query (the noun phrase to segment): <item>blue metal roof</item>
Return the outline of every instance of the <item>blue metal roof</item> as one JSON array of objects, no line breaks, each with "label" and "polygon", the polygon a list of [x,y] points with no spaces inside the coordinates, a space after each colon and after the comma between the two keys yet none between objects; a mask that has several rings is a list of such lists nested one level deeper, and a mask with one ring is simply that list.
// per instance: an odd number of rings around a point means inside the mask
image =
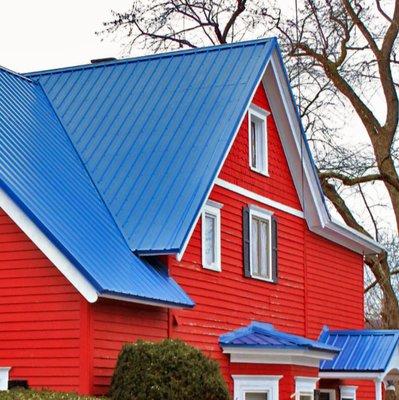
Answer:
[{"label": "blue metal roof", "polygon": [[62,69],[28,75],[33,79],[39,80],[62,122],[99,192],[131,249],[140,253],[180,252],[211,188],[253,93],[262,76],[273,49],[278,48],[276,39],[262,40],[156,55],[121,61]]},{"label": "blue metal roof", "polygon": [[16,74],[0,69],[0,188],[4,190],[44,232],[81,272],[100,294],[110,294],[131,297],[140,300],[152,301],[179,306],[192,306],[193,303],[183,290],[168,276],[166,269],[158,265],[152,265],[134,255],[127,244],[102,200],[75,149],[57,117],[40,85]]},{"label": "blue metal roof", "polygon": [[330,331],[325,328],[320,337],[320,341],[328,345],[341,348],[339,355],[333,360],[326,360],[320,363],[320,370],[324,372],[381,372],[385,371],[398,345],[399,337],[399,330],[342,330]]},{"label": "blue metal roof", "polygon": [[313,340],[279,331],[274,329],[273,325],[255,321],[247,326],[226,334],[221,335],[219,341],[222,347],[239,347],[254,348],[277,349],[303,349],[319,351],[324,351],[336,353],[340,350],[334,346],[329,345]]}]

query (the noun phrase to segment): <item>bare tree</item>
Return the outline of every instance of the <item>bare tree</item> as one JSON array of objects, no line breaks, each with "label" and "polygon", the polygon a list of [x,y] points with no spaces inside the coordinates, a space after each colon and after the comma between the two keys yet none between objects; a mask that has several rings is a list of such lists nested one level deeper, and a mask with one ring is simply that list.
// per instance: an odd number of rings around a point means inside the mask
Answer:
[{"label": "bare tree", "polygon": [[[392,1],[385,10],[380,0],[367,1],[357,0],[305,0],[296,19],[283,19],[280,10],[267,14],[274,21],[287,55],[293,59],[305,60],[307,67],[303,75],[315,76],[330,87],[329,96],[332,103],[339,101],[353,109],[360,121],[368,142],[366,149],[360,149],[352,154],[340,146],[333,143],[328,135],[323,135],[325,149],[323,158],[319,162],[319,178],[325,194],[346,223],[351,227],[366,235],[380,239],[377,219],[364,192],[365,185],[380,181],[387,193],[395,218],[394,231],[397,237],[399,226],[399,178],[396,167],[397,165],[395,136],[398,128],[399,113],[398,90],[394,68],[397,63],[396,56],[399,28],[399,0]],[[392,277],[396,268],[390,268],[387,251],[377,256],[366,256],[365,261],[375,279],[369,285],[378,285],[382,295],[382,312],[384,327],[399,328],[399,306]],[[342,194],[342,188],[356,189],[363,202],[372,222],[374,232],[367,230],[360,219],[348,205],[347,201]],[[374,101],[377,92],[378,103]],[[380,113],[381,106],[385,111]]]},{"label": "bare tree", "polygon": [[[287,16],[276,6],[272,7],[261,0],[154,0],[151,4],[144,0],[135,0],[129,12],[113,12],[113,20],[104,23],[104,33],[121,34],[128,52],[135,45],[155,51],[215,44],[262,36],[274,32],[278,35],[285,55],[291,80],[298,96],[303,121],[311,142],[318,167],[320,181],[326,196],[344,221],[351,227],[386,244],[392,255],[396,248],[399,225],[399,177],[397,172],[398,148],[396,141],[399,113],[397,73],[393,68],[399,64],[396,53],[398,44],[399,20],[399,0],[303,0],[296,16]],[[369,271],[367,285],[368,298],[381,296],[383,323],[384,327],[399,328],[399,307],[396,288],[397,267],[394,258],[385,252],[375,256],[366,256],[365,261]],[[377,206],[369,192],[372,185],[386,193],[386,200],[394,215],[393,234],[383,233],[377,217]],[[362,143],[350,146],[345,141],[345,120],[349,110],[358,119],[362,135]],[[356,210],[359,203],[363,206],[361,215]],[[358,204],[353,204],[351,196],[356,196]]]},{"label": "bare tree", "polygon": [[112,11],[112,20],[104,23],[104,29],[101,33],[120,33],[125,40],[125,47],[129,52],[135,45],[155,52],[185,47],[194,48],[199,46],[221,44],[241,40],[245,37],[251,36],[268,22],[262,17],[262,0],[165,0],[157,0],[150,2],[143,0],[134,0],[130,10],[123,12]]}]

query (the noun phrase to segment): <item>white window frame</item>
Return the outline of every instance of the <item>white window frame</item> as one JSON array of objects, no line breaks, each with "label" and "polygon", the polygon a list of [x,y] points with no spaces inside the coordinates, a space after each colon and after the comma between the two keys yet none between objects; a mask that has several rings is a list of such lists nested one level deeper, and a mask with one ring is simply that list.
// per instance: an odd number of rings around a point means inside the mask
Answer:
[{"label": "white window frame", "polygon": [[301,393],[303,395],[310,395],[311,399],[313,400],[314,398],[314,390],[316,389],[316,385],[319,379],[318,377],[314,378],[315,377],[295,377],[295,400],[300,400]]},{"label": "white window frame", "polygon": [[232,376],[234,383],[234,400],[245,400],[245,395],[248,393],[267,393],[268,397],[268,400],[279,400],[279,382],[282,376],[263,375],[234,375]]},{"label": "white window frame", "polygon": [[[249,158],[249,163],[250,169],[265,176],[269,176],[268,169],[268,139],[267,122],[267,118],[270,113],[266,110],[259,107],[251,103],[248,113],[248,136]],[[252,119],[255,119],[257,124],[260,124],[264,135],[262,138],[263,143],[262,144],[264,151],[262,154],[264,159],[263,160],[263,168],[255,167],[252,166],[252,130],[251,125]]]},{"label": "white window frame", "polygon": [[355,400],[356,400],[356,396],[357,386],[340,386],[340,400],[346,399]]},{"label": "white window frame", "polygon": [[[272,237],[273,233],[272,228],[272,220],[273,212],[261,208],[253,205],[249,205],[249,236],[250,258],[250,274],[253,279],[256,279],[269,282],[273,282],[272,259],[272,251],[273,253],[272,244]],[[269,247],[268,252],[268,272],[269,278],[264,277],[253,274],[252,245],[253,241],[252,232],[252,217],[257,217],[268,222]]]},{"label": "white window frame", "polygon": [[[208,200],[203,210],[202,215],[202,236],[201,241],[202,253],[202,264],[203,268],[219,272],[221,271],[221,209],[223,205],[214,201]],[[215,261],[209,265],[206,261],[205,246],[205,239],[206,213],[214,217],[216,222],[215,233]]]},{"label": "white window frame", "polygon": [[330,400],[336,400],[336,390],[334,389],[319,389],[321,393],[328,393],[330,398]]}]

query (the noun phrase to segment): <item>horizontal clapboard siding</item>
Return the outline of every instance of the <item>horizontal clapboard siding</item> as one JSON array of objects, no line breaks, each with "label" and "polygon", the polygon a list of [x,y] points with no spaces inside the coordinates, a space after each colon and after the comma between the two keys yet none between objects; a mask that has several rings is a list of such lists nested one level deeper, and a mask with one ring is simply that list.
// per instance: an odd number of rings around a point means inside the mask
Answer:
[{"label": "horizontal clapboard siding", "polygon": [[112,375],[116,362],[117,357],[124,343],[134,342],[138,339],[152,340],[156,341],[167,337],[168,323],[168,317],[166,309],[123,302],[103,299],[91,305],[92,323],[93,367],[93,393],[97,395],[104,394],[108,391]]},{"label": "horizontal clapboard siding", "polygon": [[[178,321],[172,333],[202,349],[220,363],[226,379],[232,386],[231,373],[245,373],[245,368],[240,371],[235,365],[229,365],[228,357],[222,353],[218,343],[219,335],[255,320],[273,323],[279,329],[296,334],[316,338],[324,324],[328,324],[333,328],[361,328],[363,324],[363,274],[362,257],[310,232],[304,219],[260,203],[222,186],[216,184],[209,198],[224,205],[221,211],[221,251],[222,273],[202,269],[201,261],[201,227],[198,223],[182,260],[178,263],[174,257],[169,257],[169,266],[172,274],[197,304],[193,310],[172,311]],[[269,178],[251,171],[248,165],[248,141],[247,118],[243,123],[220,175],[221,179],[300,211],[301,207],[272,115],[268,119],[269,161]],[[278,284],[245,278],[243,273],[242,224],[242,210],[248,203],[273,211],[278,221]],[[254,100],[254,104],[270,110],[263,87],[259,87]],[[284,379],[280,395],[283,399],[292,389]]]},{"label": "horizontal clapboard siding", "polygon": [[80,296],[69,283],[4,212],[0,208],[0,366],[12,366],[11,378],[27,379],[32,387],[51,387],[58,390],[78,391],[80,382]]}]

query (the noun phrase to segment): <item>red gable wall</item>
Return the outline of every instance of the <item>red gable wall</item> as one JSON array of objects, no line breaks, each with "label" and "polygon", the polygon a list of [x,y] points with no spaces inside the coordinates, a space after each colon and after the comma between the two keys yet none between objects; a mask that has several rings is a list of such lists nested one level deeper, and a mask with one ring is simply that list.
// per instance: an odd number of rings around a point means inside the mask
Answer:
[{"label": "red gable wall", "polygon": [[[171,274],[196,302],[196,307],[192,310],[173,311],[175,323],[172,334],[199,347],[219,361],[226,378],[232,384],[228,357],[222,353],[218,343],[219,335],[255,320],[273,323],[279,329],[292,333],[317,338],[324,323],[333,328],[362,328],[364,324],[363,307],[363,267],[362,256],[311,233],[308,229],[304,219],[270,207],[216,185],[209,198],[222,204],[221,217],[221,244],[222,273],[202,269],[201,250],[201,223],[197,224],[182,261],[178,262],[172,255],[168,260]],[[269,178],[250,170],[248,158],[248,118],[245,119],[219,177],[224,180],[281,203],[300,210],[300,203],[289,170],[273,117],[268,116]],[[274,212],[278,219],[278,284],[243,277],[242,240],[242,208],[249,204],[254,204]],[[271,111],[262,84],[257,90],[254,100],[254,104]]]},{"label": "red gable wall", "polygon": [[80,365],[85,366],[84,360],[80,358],[81,340],[80,307],[86,302],[71,285],[2,210],[0,209],[0,357],[0,366],[12,366],[11,379],[28,379],[30,385],[38,387],[50,387],[67,391],[80,389]]}]

